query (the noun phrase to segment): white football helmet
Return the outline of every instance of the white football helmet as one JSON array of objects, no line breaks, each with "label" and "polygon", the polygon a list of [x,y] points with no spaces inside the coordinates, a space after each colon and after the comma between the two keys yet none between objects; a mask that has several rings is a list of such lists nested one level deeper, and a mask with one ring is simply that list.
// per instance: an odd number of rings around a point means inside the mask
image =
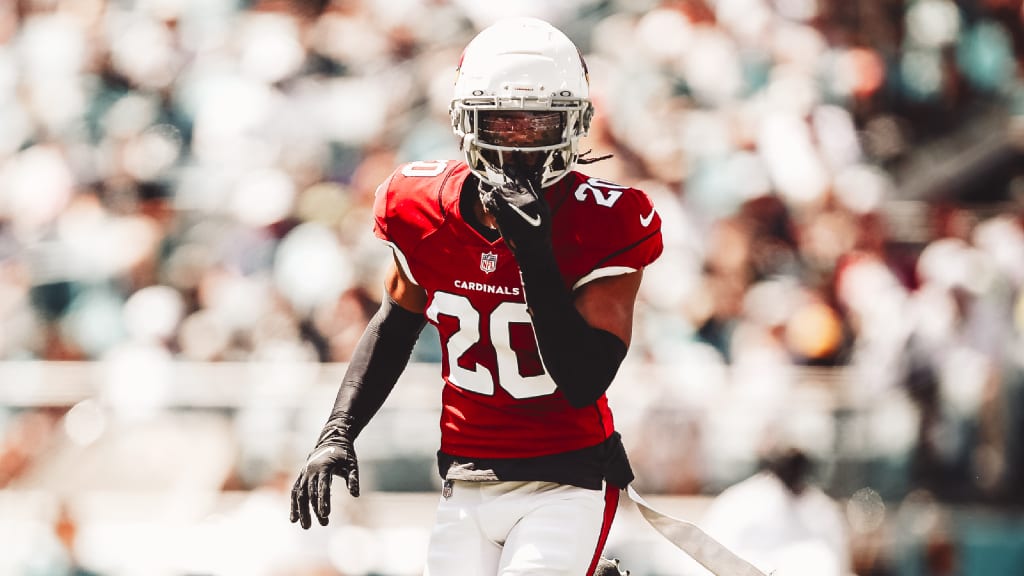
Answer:
[{"label": "white football helmet", "polygon": [[[540,176],[541,187],[548,187],[569,173],[578,158],[578,140],[588,132],[594,109],[589,98],[589,82],[587,69],[579,50],[566,35],[545,21],[532,18],[510,18],[494,24],[480,32],[466,47],[459,64],[450,111],[454,133],[459,137],[467,163],[474,174],[492,186],[502,186],[508,181],[503,166],[506,154],[514,152],[533,152],[546,154]],[[488,110],[516,110],[558,112],[563,115],[561,141],[556,144],[526,147],[513,147],[486,142],[479,135],[479,112]]]}]

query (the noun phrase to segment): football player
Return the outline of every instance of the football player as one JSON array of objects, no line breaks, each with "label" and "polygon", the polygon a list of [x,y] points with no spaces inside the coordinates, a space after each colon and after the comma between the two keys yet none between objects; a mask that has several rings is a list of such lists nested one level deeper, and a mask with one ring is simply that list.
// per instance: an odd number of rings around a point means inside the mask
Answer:
[{"label": "football player", "polygon": [[312,512],[323,526],[329,522],[332,475],[344,477],[351,496],[359,495],[359,472],[353,441],[384,402],[405,367],[420,331],[428,321],[438,329],[443,347],[439,465],[443,485],[427,558],[427,575],[466,576],[522,574],[580,576],[594,574],[622,491],[633,476],[605,394],[627,352],[642,270],[662,253],[661,222],[648,196],[641,191],[588,176],[572,169],[580,160],[579,139],[586,135],[593,112],[586,66],[576,46],[559,30],[540,20],[519,18],[500,21],[479,33],[467,46],[459,64],[451,108],[452,125],[464,151],[465,161],[417,161],[400,167],[377,189],[374,232],[393,249],[394,261],[386,280],[384,302],[367,327],[342,382],[333,411],[292,489],[291,520],[308,529]]}]

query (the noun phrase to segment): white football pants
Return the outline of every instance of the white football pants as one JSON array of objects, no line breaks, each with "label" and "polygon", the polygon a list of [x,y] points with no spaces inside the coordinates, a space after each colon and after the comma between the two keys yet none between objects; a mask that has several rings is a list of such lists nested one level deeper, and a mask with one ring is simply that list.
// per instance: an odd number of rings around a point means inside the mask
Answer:
[{"label": "white football pants", "polygon": [[435,525],[431,535],[425,576],[590,576],[604,546],[618,503],[619,491],[611,486],[601,491],[547,482],[475,482],[453,481],[449,496],[444,490],[438,505]]}]

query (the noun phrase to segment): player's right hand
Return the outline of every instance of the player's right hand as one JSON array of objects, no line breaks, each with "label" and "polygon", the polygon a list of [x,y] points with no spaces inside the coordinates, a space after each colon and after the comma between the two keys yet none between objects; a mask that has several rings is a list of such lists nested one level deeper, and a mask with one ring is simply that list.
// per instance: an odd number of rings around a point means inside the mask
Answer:
[{"label": "player's right hand", "polygon": [[291,506],[290,519],[292,523],[298,521],[304,530],[311,527],[310,506],[322,526],[327,526],[331,503],[331,486],[334,474],[345,479],[350,494],[354,497],[359,496],[359,478],[357,458],[350,438],[340,430],[331,428],[329,423],[316,447],[308,457],[291,491]]},{"label": "player's right hand", "polygon": [[541,191],[530,179],[524,178],[512,179],[504,186],[495,188],[483,183],[480,188],[480,197],[485,209],[495,217],[499,229],[508,246],[518,257],[526,253],[531,253],[550,244],[551,213]]}]

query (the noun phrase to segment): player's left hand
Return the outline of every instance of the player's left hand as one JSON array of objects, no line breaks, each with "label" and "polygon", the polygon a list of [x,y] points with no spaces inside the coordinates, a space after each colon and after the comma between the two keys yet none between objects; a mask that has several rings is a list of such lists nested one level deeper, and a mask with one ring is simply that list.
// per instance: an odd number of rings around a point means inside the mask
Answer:
[{"label": "player's left hand", "polygon": [[550,208],[542,196],[539,187],[528,178],[510,178],[508,183],[501,187],[480,186],[480,196],[485,209],[495,217],[500,232],[511,250],[518,255],[531,252],[550,243],[551,217]]}]

